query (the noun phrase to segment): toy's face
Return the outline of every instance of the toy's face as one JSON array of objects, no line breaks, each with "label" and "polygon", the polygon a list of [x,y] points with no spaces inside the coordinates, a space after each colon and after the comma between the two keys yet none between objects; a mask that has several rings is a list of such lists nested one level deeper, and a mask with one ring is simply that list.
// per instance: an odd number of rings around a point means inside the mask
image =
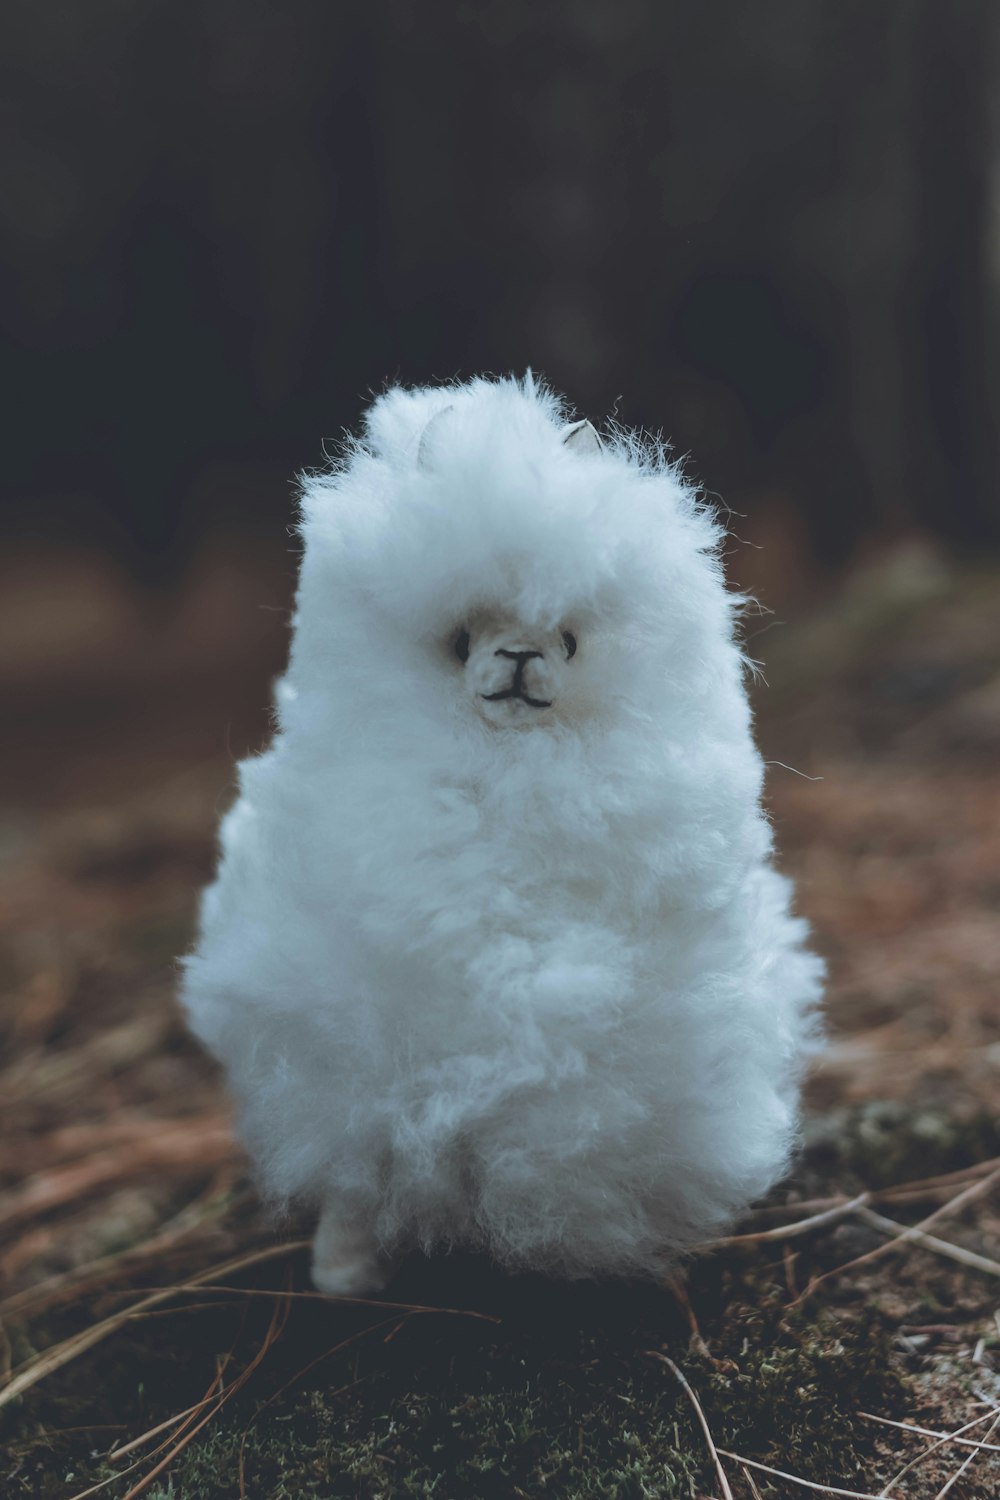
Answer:
[{"label": "toy's face", "polygon": [[311,481],[304,497],[305,552],[297,615],[294,669],[317,693],[335,715],[351,712],[369,724],[399,725],[404,744],[451,742],[481,752],[485,728],[498,755],[543,759],[551,742],[587,744],[626,728],[646,734],[692,694],[702,705],[716,678],[713,648],[730,621],[713,555],[719,537],[713,519],[698,510],[662,459],[624,441],[605,451],[588,423],[558,426],[558,411],[521,386],[476,384],[428,419],[425,407],[435,393],[396,393],[374,407],[370,446],[357,446],[342,472]]},{"label": "toy's face", "polygon": [[462,675],[462,685],[481,717],[496,727],[525,727],[550,721],[560,708],[566,709],[574,698],[574,665],[579,643],[570,622],[551,628],[526,626],[511,616],[497,612],[475,611],[452,633],[449,644],[457,669]]}]

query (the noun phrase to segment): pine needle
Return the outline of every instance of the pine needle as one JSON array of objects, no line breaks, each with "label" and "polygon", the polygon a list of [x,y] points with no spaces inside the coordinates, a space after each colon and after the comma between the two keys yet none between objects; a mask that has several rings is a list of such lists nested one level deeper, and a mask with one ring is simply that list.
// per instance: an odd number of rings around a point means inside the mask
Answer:
[{"label": "pine needle", "polygon": [[792,1305],[797,1305],[813,1293],[819,1285],[832,1278],[840,1276],[897,1249],[921,1235],[932,1225],[964,1208],[969,1203],[988,1192],[1000,1181],[1000,1168],[995,1168],[985,1177],[975,1181],[915,1225],[907,1228],[899,1227],[899,1233],[885,1243],[812,1279],[809,1284]]},{"label": "pine needle", "polygon": [[719,1482],[725,1500],[734,1500],[731,1489],[709,1426],[703,1410],[696,1394],[684,1374],[671,1358],[659,1351],[647,1350],[643,1352],[649,1357],[659,1360],[670,1368],[691,1402],[706,1442]]},{"label": "pine needle", "polygon": [[846,1500],[882,1500],[882,1497],[828,1485],[808,1480],[724,1449],[719,1449],[720,1454],[751,1468],[819,1493],[839,1497],[846,1497]]},{"label": "pine needle", "polygon": [[846,1217],[871,1201],[871,1193],[864,1192],[851,1199],[842,1201],[809,1217],[765,1230],[709,1241],[699,1246],[699,1250],[714,1250],[758,1243],[779,1241],[800,1236]]},{"label": "pine needle", "polygon": [[[902,1479],[925,1461],[930,1455],[960,1438],[973,1428],[993,1419],[986,1438],[990,1437],[1000,1421],[1000,1412],[994,1407],[988,1412],[962,1426],[950,1434],[946,1434],[904,1465],[884,1487],[879,1498],[887,1497]],[[945,1494],[960,1474],[955,1474],[940,1494]],[[962,1473],[975,1456],[973,1452],[966,1461]],[[976,1444],[977,1452],[982,1445]]]},{"label": "pine needle", "polygon": [[958,1435],[975,1426],[989,1420],[994,1414],[991,1410],[953,1433],[946,1433],[907,1422],[898,1421],[870,1413],[857,1413],[860,1419],[880,1424],[910,1434],[930,1437],[941,1440],[942,1444],[951,1443],[963,1447],[972,1447],[981,1451],[1000,1452],[1000,1444],[992,1444],[971,1439]]},{"label": "pine needle", "polygon": [[55,1371],[62,1368],[116,1332],[127,1323],[149,1309],[161,1305],[181,1291],[199,1288],[217,1276],[244,1270],[252,1266],[279,1259],[308,1247],[309,1241],[302,1240],[263,1248],[242,1255],[210,1268],[182,1285],[162,1288],[43,1352],[16,1370],[7,1384],[0,1391],[0,1409]]},{"label": "pine needle", "polygon": [[1000,1263],[956,1244],[927,1234],[917,1226],[910,1228],[863,1208],[859,1214],[865,1221],[893,1236],[895,1241],[904,1238],[920,1247],[931,1251],[961,1264],[989,1275],[1000,1277]]}]

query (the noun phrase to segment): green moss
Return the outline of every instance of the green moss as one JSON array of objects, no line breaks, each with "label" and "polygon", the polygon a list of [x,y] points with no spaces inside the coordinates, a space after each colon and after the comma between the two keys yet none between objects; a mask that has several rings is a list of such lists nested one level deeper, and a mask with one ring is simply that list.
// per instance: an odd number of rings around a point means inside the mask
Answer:
[{"label": "green moss", "polygon": [[872,1307],[857,1325],[827,1310],[810,1315],[805,1311],[774,1325],[754,1307],[746,1307],[742,1320],[735,1308],[732,1315],[744,1328],[747,1347],[736,1372],[716,1373],[703,1400],[720,1444],[816,1482],[861,1488],[871,1435],[856,1417],[860,1410],[888,1411],[898,1406],[901,1386],[893,1370],[890,1332]]}]

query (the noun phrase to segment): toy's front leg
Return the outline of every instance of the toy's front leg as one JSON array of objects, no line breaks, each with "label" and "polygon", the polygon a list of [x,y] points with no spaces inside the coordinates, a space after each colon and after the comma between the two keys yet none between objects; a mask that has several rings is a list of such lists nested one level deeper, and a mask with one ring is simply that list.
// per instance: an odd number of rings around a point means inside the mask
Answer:
[{"label": "toy's front leg", "polygon": [[371,1226],[364,1217],[347,1209],[341,1200],[328,1200],[321,1212],[313,1244],[312,1279],[317,1289],[329,1295],[363,1297],[384,1287],[392,1269],[391,1262],[381,1254]]}]

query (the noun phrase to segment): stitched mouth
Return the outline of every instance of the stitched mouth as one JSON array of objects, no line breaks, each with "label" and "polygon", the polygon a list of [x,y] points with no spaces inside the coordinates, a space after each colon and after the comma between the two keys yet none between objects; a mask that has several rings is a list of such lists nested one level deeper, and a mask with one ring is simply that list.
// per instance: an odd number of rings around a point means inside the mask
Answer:
[{"label": "stitched mouth", "polygon": [[535,708],[545,708],[551,706],[553,700],[542,700],[534,698],[513,686],[495,693],[480,695],[487,701],[495,702],[511,699],[518,699]]},{"label": "stitched mouth", "polygon": [[551,700],[541,700],[530,696],[524,689],[523,675],[527,661],[542,656],[539,651],[513,652],[500,648],[494,655],[506,657],[516,662],[514,675],[508,688],[493,693],[480,695],[487,701],[495,702],[518,698],[534,708],[545,708],[551,706]]}]

